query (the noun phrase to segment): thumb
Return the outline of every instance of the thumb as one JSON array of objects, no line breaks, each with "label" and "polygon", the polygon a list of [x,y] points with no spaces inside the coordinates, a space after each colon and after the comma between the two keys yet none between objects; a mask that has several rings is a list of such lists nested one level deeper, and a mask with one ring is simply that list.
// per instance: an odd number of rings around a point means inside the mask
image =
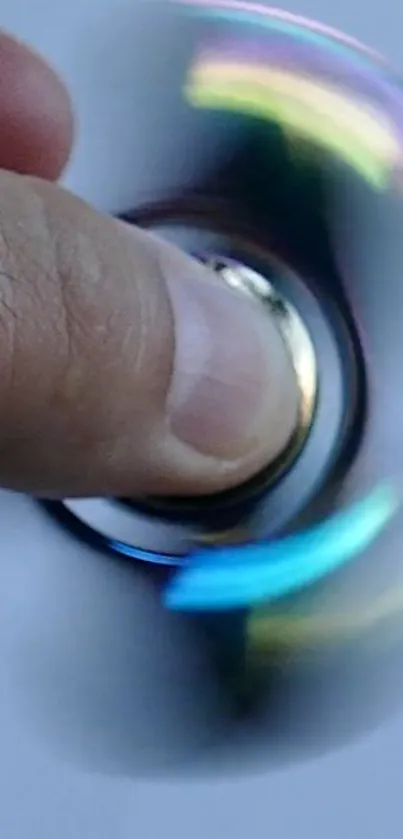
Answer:
[{"label": "thumb", "polygon": [[290,361],[276,328],[256,304],[222,285],[207,269],[163,241],[100,214],[64,190],[40,180],[0,171],[0,485],[41,495],[116,495],[205,493],[223,490],[244,481],[282,451],[294,428],[297,410],[297,394]]}]

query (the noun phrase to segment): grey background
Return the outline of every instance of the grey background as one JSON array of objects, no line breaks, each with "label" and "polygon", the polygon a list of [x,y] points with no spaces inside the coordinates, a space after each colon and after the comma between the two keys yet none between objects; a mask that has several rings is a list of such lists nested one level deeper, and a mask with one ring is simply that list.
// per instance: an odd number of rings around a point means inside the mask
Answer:
[{"label": "grey background", "polygon": [[[97,557],[71,543],[28,500],[3,494],[0,498],[2,561],[0,565],[0,834],[8,839],[133,839],[159,839],[164,836],[195,839],[236,837],[290,839],[377,839],[401,837],[401,756],[403,752],[403,725],[396,715],[355,743],[278,771],[237,779],[143,780],[124,759],[127,736],[125,721],[130,715],[136,681],[146,680],[149,689],[166,675],[163,666],[150,676],[147,649],[149,637],[134,618],[133,609],[144,608],[149,619],[155,606],[147,591],[132,590],[130,571],[97,561]],[[116,0],[2,0],[0,23],[44,52],[62,72],[69,83],[78,110],[80,131],[76,151],[65,183],[101,207],[113,211],[151,195],[154,179],[168,188],[184,175],[185,148],[207,141],[196,119],[178,109],[183,146],[168,133],[166,118],[168,107],[178,105],[161,89],[168,72],[175,76],[177,66],[164,67],[158,45],[175,41],[175,32],[162,16],[157,24],[153,1]],[[401,46],[403,6],[389,0],[369,6],[349,0],[336,4],[289,0],[289,8],[343,28],[381,50],[400,68],[403,62]],[[161,732],[181,719],[186,721],[186,694],[173,694],[155,732],[155,749]],[[111,727],[116,748],[96,737],[88,744],[88,721],[96,721],[99,729]],[[149,39],[155,43],[151,84],[144,90],[144,60],[150,61]],[[170,658],[166,639],[161,637],[161,662]],[[168,143],[170,166],[165,168]]]}]

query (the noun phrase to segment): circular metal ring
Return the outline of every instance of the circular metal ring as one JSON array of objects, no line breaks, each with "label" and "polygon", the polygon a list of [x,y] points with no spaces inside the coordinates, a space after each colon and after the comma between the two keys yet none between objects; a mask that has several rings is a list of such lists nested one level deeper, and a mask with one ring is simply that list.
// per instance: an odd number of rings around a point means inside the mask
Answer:
[{"label": "circular metal ring", "polygon": [[[319,287],[314,283],[303,281],[262,243],[262,239],[242,225],[228,224],[225,216],[217,218],[211,211],[211,201],[205,208],[202,202],[184,200],[172,205],[155,206],[129,216],[133,223],[158,228],[175,241],[178,227],[193,235],[191,253],[221,253],[226,264],[243,265],[257,277],[264,277],[268,289],[274,287],[277,293],[298,316],[312,344],[317,366],[315,379],[318,385],[313,422],[298,455],[285,471],[282,466],[279,480],[267,483],[260,474],[247,488],[243,487],[212,497],[173,500],[171,504],[166,499],[122,500],[109,502],[117,516],[119,505],[131,505],[134,514],[157,520],[156,531],[165,520],[175,526],[164,535],[164,550],[152,544],[144,550],[117,533],[111,535],[103,530],[102,517],[86,518],[86,512],[81,516],[79,505],[87,502],[55,502],[45,503],[49,512],[87,543],[117,555],[164,566],[181,564],[195,545],[205,542],[242,541],[271,537],[287,529],[303,511],[308,509],[323,487],[332,482],[349,463],[359,438],[365,403],[365,389],[358,343],[344,310],[330,298],[321,296]],[[217,250],[217,235],[223,242]],[[313,394],[311,377],[311,406]]]},{"label": "circular metal ring", "polygon": [[[277,290],[272,282],[247,266],[227,257],[206,254],[197,257],[216,272],[228,286],[258,302],[277,327],[291,360],[299,395],[299,405],[295,429],[283,451],[257,475],[236,489],[235,493],[246,501],[253,498],[259,492],[266,491],[286,473],[300,453],[310,432],[314,418],[317,402],[319,383],[315,348],[308,329],[295,305],[290,302],[285,295]],[[147,498],[147,506],[162,516],[171,514],[176,510],[179,515],[197,503],[197,499]],[[202,541],[215,541],[217,534],[203,534]],[[218,495],[210,497],[210,504],[218,504]],[[231,530],[225,532],[225,536],[230,536]],[[220,500],[225,496],[222,492]],[[208,499],[203,499],[204,505]]]}]

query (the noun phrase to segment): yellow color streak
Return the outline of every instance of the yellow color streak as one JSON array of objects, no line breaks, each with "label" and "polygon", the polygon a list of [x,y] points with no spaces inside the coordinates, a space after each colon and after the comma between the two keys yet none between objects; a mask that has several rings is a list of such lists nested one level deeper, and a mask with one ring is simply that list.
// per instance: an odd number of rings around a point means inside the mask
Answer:
[{"label": "yellow color streak", "polygon": [[292,616],[284,614],[265,614],[263,610],[252,613],[248,621],[247,634],[247,646],[258,654],[281,647],[299,649],[320,646],[333,642],[348,641],[364,632],[368,632],[384,622],[403,615],[403,590],[393,588],[362,609],[350,613],[330,614],[296,614]]},{"label": "yellow color streak", "polygon": [[298,76],[276,69],[269,69],[258,66],[245,66],[235,63],[212,63],[199,63],[193,68],[186,90],[187,97],[195,107],[225,108],[276,121],[298,134],[333,151],[346,160],[376,187],[383,188],[387,183],[388,169],[401,162],[401,149],[391,123],[380,111],[369,108],[365,102],[357,102],[347,97],[337,89],[321,84],[302,76]]}]

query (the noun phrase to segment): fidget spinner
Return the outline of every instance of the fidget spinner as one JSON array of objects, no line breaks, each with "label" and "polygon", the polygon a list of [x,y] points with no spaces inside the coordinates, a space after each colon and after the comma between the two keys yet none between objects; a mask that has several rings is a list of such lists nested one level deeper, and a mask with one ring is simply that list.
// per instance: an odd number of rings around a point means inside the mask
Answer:
[{"label": "fidget spinner", "polygon": [[245,660],[266,667],[279,658],[330,651],[359,639],[389,641],[398,632],[403,608],[403,576],[399,559],[403,466],[403,402],[396,390],[399,358],[403,358],[403,284],[400,277],[403,253],[403,238],[397,224],[403,177],[403,87],[377,53],[334,29],[281,10],[239,0],[184,0],[177,8],[200,23],[198,40],[180,84],[184,104],[206,115],[221,114],[235,137],[226,158],[196,184],[124,215],[125,220],[154,230],[189,250],[238,293],[252,297],[276,325],[292,361],[299,397],[298,419],[291,439],[277,460],[243,486],[211,497],[44,501],[52,515],[79,538],[114,555],[162,569],[161,598],[166,610],[201,615],[243,613]]}]

